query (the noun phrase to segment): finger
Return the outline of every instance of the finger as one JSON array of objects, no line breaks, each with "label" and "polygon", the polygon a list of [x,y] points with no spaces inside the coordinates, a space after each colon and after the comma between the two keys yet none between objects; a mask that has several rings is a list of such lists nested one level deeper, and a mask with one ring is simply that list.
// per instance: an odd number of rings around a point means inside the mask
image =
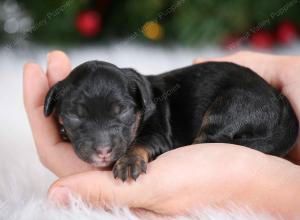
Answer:
[{"label": "finger", "polygon": [[36,146],[41,147],[50,146],[54,145],[60,141],[60,138],[57,129],[56,124],[51,117],[46,118],[43,113],[43,109],[44,99],[49,89],[47,77],[42,71],[39,65],[33,63],[29,63],[24,66],[23,88],[24,90],[24,102],[29,121],[33,134],[34,139]]},{"label": "finger", "polygon": [[[300,121],[300,103],[298,100],[298,99],[300,96],[300,88],[298,83],[295,83],[289,86],[285,87],[284,87],[282,91],[288,99],[297,117],[298,121]],[[299,165],[300,163],[300,135],[298,135],[295,145],[295,146],[289,154],[288,153],[287,159],[288,159]]]},{"label": "finger", "polygon": [[44,97],[46,96],[48,89],[49,91],[48,81],[46,76],[43,72],[43,71],[39,65],[34,63],[28,63],[24,65],[23,70],[23,97],[25,108],[27,112],[31,110],[39,108],[43,106],[44,102]]},{"label": "finger", "polygon": [[[84,201],[100,207],[109,208],[110,205],[116,205],[120,207],[125,206],[136,208],[140,207],[143,202],[147,197],[146,191],[147,185],[145,181],[140,177],[137,182],[132,181],[128,181],[124,183],[120,180],[115,180],[113,176],[111,171],[90,171],[59,179],[50,188],[48,192],[48,198],[55,203],[58,204],[68,205],[69,201],[69,196],[70,192],[73,195],[78,196]],[[139,196],[143,194],[143,197]]]},{"label": "finger", "polygon": [[[281,89],[283,85],[283,83],[280,77],[281,75],[282,57],[268,54],[249,52],[251,51],[242,51],[229,55],[229,56],[213,58],[208,59],[205,61],[220,62],[231,62],[252,69],[253,71],[257,73],[269,83],[276,88]],[[200,59],[199,62],[197,62],[196,58],[196,63],[203,62]]]},{"label": "finger", "polygon": [[69,59],[67,55],[61,51],[52,51],[54,52],[50,52],[47,56],[48,58],[47,75],[50,87],[52,86],[59,81],[62,80],[70,73],[71,69],[71,64]]},{"label": "finger", "polygon": [[215,62],[233,62],[237,64],[241,65],[243,64],[243,60],[239,59],[238,60],[236,54],[231,54],[233,55],[230,55],[222,57],[217,57],[205,59],[201,57],[197,58],[193,61],[194,64],[201,63],[207,61],[212,62],[210,61]]},{"label": "finger", "polygon": [[201,63],[206,61],[204,58],[200,57],[198,58],[197,58],[193,60],[193,64]]},{"label": "finger", "polygon": [[24,94],[24,102],[27,113],[35,141],[38,146],[53,145],[57,143],[60,139],[55,123],[51,117],[47,118],[43,115],[43,109],[44,99],[49,89],[47,78],[38,64],[30,63],[24,66],[24,73],[23,84]]}]

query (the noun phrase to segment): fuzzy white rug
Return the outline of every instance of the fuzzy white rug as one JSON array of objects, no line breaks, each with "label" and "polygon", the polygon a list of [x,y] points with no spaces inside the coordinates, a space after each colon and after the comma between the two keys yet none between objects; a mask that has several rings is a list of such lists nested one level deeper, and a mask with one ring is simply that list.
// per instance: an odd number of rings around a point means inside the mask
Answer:
[{"label": "fuzzy white rug", "polygon": [[[108,213],[102,210],[97,210],[87,207],[80,203],[76,203],[73,208],[68,210],[55,208],[46,201],[46,194],[48,186],[56,179],[49,171],[42,167],[36,155],[34,145],[29,127],[23,107],[22,96],[22,67],[25,62],[29,60],[34,60],[45,67],[46,59],[46,52],[56,48],[42,48],[31,46],[24,50],[19,50],[15,49],[11,51],[0,50],[0,136],[0,220],[66,220],[117,219],[130,219],[134,220],[139,219],[127,210],[116,210],[112,213]],[[105,60],[116,64],[123,67],[130,66],[135,68],[143,73],[149,74],[153,74],[183,66],[189,65],[194,58],[200,55],[207,57],[221,55],[226,51],[208,48],[209,49],[188,50],[179,48],[167,49],[149,47],[144,47],[136,45],[112,45],[108,46],[101,46],[86,48],[79,48],[66,51],[71,57],[74,66],[84,61],[91,59]],[[178,219],[209,219],[213,220],[226,219],[272,219],[262,214],[255,214],[246,209],[239,209],[237,208],[230,211],[226,211],[210,209],[202,210],[189,217],[178,217]],[[299,43],[292,47],[279,52],[293,54],[299,53]]]}]

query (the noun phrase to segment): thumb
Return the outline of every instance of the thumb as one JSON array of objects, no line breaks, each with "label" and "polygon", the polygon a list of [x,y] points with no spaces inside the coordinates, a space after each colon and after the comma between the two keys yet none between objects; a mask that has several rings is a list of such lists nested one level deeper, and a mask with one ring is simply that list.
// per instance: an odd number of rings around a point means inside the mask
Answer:
[{"label": "thumb", "polygon": [[48,193],[48,198],[57,205],[67,206],[70,202],[70,195],[78,196],[85,202],[92,204],[99,207],[108,208],[112,205],[120,207],[124,206],[132,208],[136,208],[145,207],[145,203],[147,200],[147,181],[143,176],[136,181],[130,180],[124,183],[118,179],[114,179],[111,171],[91,171],[64,177],[59,179],[50,186]]}]

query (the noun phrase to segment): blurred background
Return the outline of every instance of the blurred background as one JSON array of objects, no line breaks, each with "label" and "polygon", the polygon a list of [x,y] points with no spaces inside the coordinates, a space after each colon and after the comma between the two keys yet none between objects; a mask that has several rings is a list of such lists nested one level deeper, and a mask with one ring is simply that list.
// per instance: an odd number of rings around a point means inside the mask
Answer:
[{"label": "blurred background", "polygon": [[[38,63],[45,69],[47,53],[54,49],[64,50],[70,57],[74,66],[88,60],[95,59],[107,61],[122,67],[132,67],[145,74],[154,74],[191,64],[193,59],[200,56],[204,58],[227,55],[242,49],[267,52],[277,54],[299,55],[300,51],[299,35],[300,21],[300,0],[274,0],[270,1],[254,0],[139,0],[0,0],[0,152],[0,209],[14,210],[16,201],[28,201],[35,196],[43,198],[47,187],[54,177],[40,165],[36,156],[30,130],[23,107],[22,96],[22,68],[25,62],[34,61]],[[19,191],[7,190],[7,186],[13,186],[18,182]]]},{"label": "blurred background", "polygon": [[29,42],[34,42],[43,45],[53,44],[67,46],[84,45],[94,43],[118,42],[123,44],[135,42],[162,46],[179,45],[187,47],[203,46],[211,43],[219,45],[229,49],[243,45],[247,45],[260,49],[271,48],[278,45],[286,45],[298,38],[297,30],[300,23],[299,11],[300,7],[298,0],[278,0],[270,1],[248,0],[232,0],[228,1],[214,0],[145,0],[141,1],[135,0],[47,0],[42,2],[38,0],[3,0],[0,5],[0,39],[8,49],[25,46]]}]

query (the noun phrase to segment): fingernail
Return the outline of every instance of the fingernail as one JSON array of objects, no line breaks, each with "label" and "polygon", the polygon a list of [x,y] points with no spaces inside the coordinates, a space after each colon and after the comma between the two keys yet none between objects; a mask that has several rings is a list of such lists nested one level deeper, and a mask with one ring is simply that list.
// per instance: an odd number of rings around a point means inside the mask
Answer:
[{"label": "fingernail", "polygon": [[65,187],[57,187],[50,191],[48,198],[56,205],[61,206],[68,206],[70,199],[71,192],[69,188]]}]

